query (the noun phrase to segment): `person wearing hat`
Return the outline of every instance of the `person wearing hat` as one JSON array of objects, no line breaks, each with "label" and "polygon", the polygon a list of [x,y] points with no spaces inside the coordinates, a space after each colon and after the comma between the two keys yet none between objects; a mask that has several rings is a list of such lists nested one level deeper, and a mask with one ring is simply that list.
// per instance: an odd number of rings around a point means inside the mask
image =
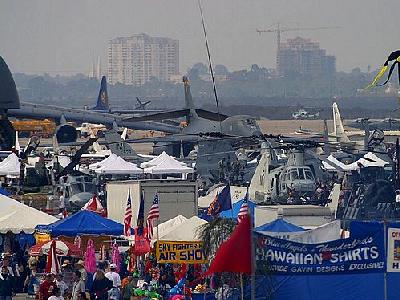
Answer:
[{"label": "person wearing hat", "polygon": [[67,260],[64,260],[62,265],[61,266],[63,269],[63,271],[71,271],[72,267],[70,260],[66,259]]},{"label": "person wearing hat", "polygon": [[110,291],[109,294],[109,298],[112,300],[119,300],[120,296],[120,292],[121,282],[120,276],[116,271],[116,265],[114,264],[110,264],[109,269],[111,270],[105,274],[105,277],[109,279],[113,283],[113,287]]},{"label": "person wearing hat", "polygon": [[87,279],[87,273],[84,267],[84,261],[80,260],[76,263],[77,270],[81,273],[81,278],[82,280],[85,284],[86,287]]}]

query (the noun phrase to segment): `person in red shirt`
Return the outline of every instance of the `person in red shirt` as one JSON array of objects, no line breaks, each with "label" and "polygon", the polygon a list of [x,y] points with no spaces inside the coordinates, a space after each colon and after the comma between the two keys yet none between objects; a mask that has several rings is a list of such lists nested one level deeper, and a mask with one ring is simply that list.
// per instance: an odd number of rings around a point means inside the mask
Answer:
[{"label": "person in red shirt", "polygon": [[44,281],[40,284],[39,289],[39,300],[48,300],[48,299],[51,295],[51,294],[50,290],[54,290],[52,289],[56,288],[56,283],[54,282],[54,278],[53,274],[49,274],[51,273],[47,274]]}]

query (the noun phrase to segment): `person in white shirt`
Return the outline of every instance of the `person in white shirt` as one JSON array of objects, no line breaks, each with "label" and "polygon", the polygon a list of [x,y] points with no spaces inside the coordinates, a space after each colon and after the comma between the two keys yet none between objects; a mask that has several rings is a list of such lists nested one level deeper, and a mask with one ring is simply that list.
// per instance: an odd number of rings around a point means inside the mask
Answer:
[{"label": "person in white shirt", "polygon": [[63,213],[65,209],[65,198],[63,194],[63,191],[60,191],[59,194],[59,213]]},{"label": "person in white shirt", "polygon": [[55,282],[57,287],[60,291],[59,299],[64,300],[64,295],[66,290],[68,290],[68,285],[64,282],[62,273],[56,275],[56,277]]},{"label": "person in white shirt", "polygon": [[105,274],[105,277],[109,279],[113,283],[113,287],[109,292],[109,299],[114,300],[119,300],[120,296],[120,292],[121,282],[120,275],[116,272],[116,266],[115,264],[111,264],[109,268],[111,270]]},{"label": "person in white shirt", "polygon": [[81,272],[79,271],[75,271],[73,278],[74,282],[73,281],[72,296],[72,300],[82,300],[86,298],[85,295],[85,284],[83,280],[81,278]]},{"label": "person in white shirt", "polygon": [[57,287],[55,288],[53,288],[51,292],[53,294],[47,299],[50,300],[61,300],[64,298],[61,298],[60,293],[61,292],[59,288]]}]

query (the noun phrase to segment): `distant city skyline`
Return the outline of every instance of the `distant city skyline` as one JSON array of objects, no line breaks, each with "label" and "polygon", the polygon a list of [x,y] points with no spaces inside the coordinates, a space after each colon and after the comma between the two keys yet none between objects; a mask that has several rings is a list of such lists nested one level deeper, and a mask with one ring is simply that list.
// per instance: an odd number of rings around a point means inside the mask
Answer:
[{"label": "distant city skyline", "polygon": [[[189,67],[198,62],[206,63],[206,54],[197,1],[178,0],[158,1],[136,0],[84,0],[77,2],[62,0],[3,0],[0,5],[0,55],[4,57],[13,72],[61,74],[89,73],[94,59],[101,57],[103,72],[107,67],[107,51],[109,40],[118,37],[123,37],[144,33],[154,36],[164,36],[179,40],[180,50],[180,72],[185,74]],[[365,72],[369,65],[373,71],[384,62],[387,55],[399,46],[392,33],[397,33],[397,17],[398,1],[394,0],[373,1],[369,0],[338,0],[334,1],[320,0],[306,0],[302,1],[290,0],[279,1],[269,0],[223,0],[211,1],[203,0],[203,5],[213,61],[214,64],[222,64],[228,67],[230,71],[249,68],[252,63],[269,68],[275,68],[276,51],[276,37],[274,33],[260,35],[256,34],[256,28],[268,29],[278,22],[287,27],[341,27],[336,29],[308,31],[288,32],[282,34],[282,41],[299,36],[319,43],[321,47],[336,58],[337,71],[348,71],[359,66]]]}]

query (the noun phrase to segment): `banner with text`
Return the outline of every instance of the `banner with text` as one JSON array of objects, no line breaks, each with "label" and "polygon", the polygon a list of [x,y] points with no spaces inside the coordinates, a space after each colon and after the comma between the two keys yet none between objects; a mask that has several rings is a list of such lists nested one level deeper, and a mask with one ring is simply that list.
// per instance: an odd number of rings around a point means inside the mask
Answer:
[{"label": "banner with text", "polygon": [[159,263],[174,263],[197,264],[206,263],[207,261],[205,258],[202,248],[202,242],[182,241],[157,241],[156,251],[157,261]]},{"label": "banner with text", "polygon": [[272,273],[296,275],[311,274],[327,274],[373,272],[384,272],[385,264],[384,242],[381,234],[371,235],[360,238],[353,238],[341,239],[329,242],[316,244],[304,244],[276,238],[259,234],[256,234],[256,256],[258,271],[264,273]]},{"label": "banner with text", "polygon": [[388,228],[388,237],[387,242],[388,240],[387,257],[387,271],[390,272],[400,272],[400,228]]}]

